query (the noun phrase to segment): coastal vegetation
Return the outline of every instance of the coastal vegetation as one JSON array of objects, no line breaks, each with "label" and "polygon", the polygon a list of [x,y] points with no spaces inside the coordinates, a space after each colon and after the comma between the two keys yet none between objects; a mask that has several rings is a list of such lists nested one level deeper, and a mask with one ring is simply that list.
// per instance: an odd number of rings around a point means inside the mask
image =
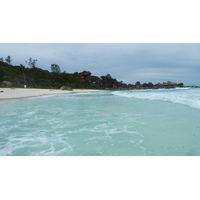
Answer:
[{"label": "coastal vegetation", "polygon": [[2,57],[0,60],[0,87],[24,87],[24,85],[30,88],[47,88],[58,89],[64,86],[67,88],[93,89],[103,89],[116,90],[150,89],[166,88],[185,87],[183,83],[174,83],[169,81],[165,83],[158,83],[154,85],[150,82],[141,84],[138,80],[135,84],[126,84],[121,81],[118,81],[109,74],[100,77],[91,75],[91,72],[87,71],[71,73],[67,73],[66,71],[62,72],[60,66],[56,64],[51,64],[50,71],[46,70],[36,67],[37,59],[29,58],[26,62],[29,66],[28,68],[21,64],[15,66],[11,64],[12,60],[10,56],[5,59],[6,63]]},{"label": "coastal vegetation", "polygon": [[35,66],[37,61],[38,60],[30,58],[25,62],[31,67],[26,67],[22,64],[14,66],[15,65],[11,65],[11,58],[9,57],[10,60],[4,62],[2,57],[0,63],[0,87],[4,86],[5,87],[23,87],[25,85],[30,88],[49,88],[58,89],[63,86],[66,86],[72,88],[100,89],[104,89],[111,86],[112,78],[109,74],[100,78],[96,76],[91,76],[90,77],[91,73],[85,71],[81,73],[76,72],[74,73],[61,72],[60,66],[56,64],[51,64],[51,71],[45,70]]}]

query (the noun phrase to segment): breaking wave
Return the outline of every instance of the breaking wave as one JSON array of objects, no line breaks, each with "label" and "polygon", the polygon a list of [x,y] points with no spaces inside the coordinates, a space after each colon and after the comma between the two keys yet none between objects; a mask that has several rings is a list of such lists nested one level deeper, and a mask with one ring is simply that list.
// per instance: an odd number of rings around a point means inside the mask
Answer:
[{"label": "breaking wave", "polygon": [[174,88],[176,89],[170,89],[150,90],[143,90],[123,91],[117,91],[113,92],[113,94],[118,96],[130,98],[134,98],[148,100],[157,100],[166,101],[170,102],[175,103],[186,105],[193,108],[200,109],[200,89],[179,88]]}]

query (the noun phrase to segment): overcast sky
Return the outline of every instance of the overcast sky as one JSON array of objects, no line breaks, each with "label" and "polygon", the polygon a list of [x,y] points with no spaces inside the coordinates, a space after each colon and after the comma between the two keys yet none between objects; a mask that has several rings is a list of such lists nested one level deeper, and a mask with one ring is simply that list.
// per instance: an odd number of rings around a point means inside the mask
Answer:
[{"label": "overcast sky", "polygon": [[153,44],[147,43],[137,44],[139,43],[104,43],[106,44],[98,43],[77,43],[79,44],[65,43],[0,43],[0,57],[6,58],[9,54],[13,60],[12,64],[15,65],[23,64],[27,66],[25,60],[31,57],[38,60],[35,66],[43,69],[50,70],[51,64],[59,64],[61,71],[65,71],[69,73],[80,72],[87,70],[91,71],[93,75],[99,76],[108,74],[120,81],[127,83],[134,83],[139,80],[141,83],[148,82],[152,82],[154,83],[170,81],[178,82],[182,82],[188,85],[200,85],[200,44],[170,44],[166,43],[162,44],[158,43]]}]

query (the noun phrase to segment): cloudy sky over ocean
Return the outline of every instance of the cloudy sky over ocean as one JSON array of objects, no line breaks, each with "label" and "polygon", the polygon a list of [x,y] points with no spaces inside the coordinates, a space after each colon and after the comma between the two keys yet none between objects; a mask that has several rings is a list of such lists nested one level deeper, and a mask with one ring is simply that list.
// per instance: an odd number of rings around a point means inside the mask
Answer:
[{"label": "cloudy sky over ocean", "polygon": [[147,82],[154,82],[152,83],[171,81],[178,82],[182,82],[188,85],[200,85],[200,44],[190,43],[113,43],[0,43],[0,58],[10,55],[13,61],[12,64],[17,65],[22,64],[26,65],[25,60],[31,57],[38,60],[36,66],[49,71],[51,64],[57,64],[61,67],[61,71],[65,71],[69,73],[78,72],[85,70],[91,71],[93,75],[99,76],[108,74],[120,81],[122,80],[126,83],[135,83],[136,81]]}]

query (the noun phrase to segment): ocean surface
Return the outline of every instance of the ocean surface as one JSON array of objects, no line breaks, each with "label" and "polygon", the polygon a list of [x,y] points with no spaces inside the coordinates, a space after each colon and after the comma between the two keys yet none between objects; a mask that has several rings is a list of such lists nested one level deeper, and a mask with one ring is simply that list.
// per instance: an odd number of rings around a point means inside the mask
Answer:
[{"label": "ocean surface", "polygon": [[182,89],[135,90],[131,91],[105,91],[89,93],[59,95],[38,97],[27,99],[17,100],[11,103],[0,106],[0,155],[3,156],[196,156],[200,155],[200,89],[194,88],[184,88]]}]

